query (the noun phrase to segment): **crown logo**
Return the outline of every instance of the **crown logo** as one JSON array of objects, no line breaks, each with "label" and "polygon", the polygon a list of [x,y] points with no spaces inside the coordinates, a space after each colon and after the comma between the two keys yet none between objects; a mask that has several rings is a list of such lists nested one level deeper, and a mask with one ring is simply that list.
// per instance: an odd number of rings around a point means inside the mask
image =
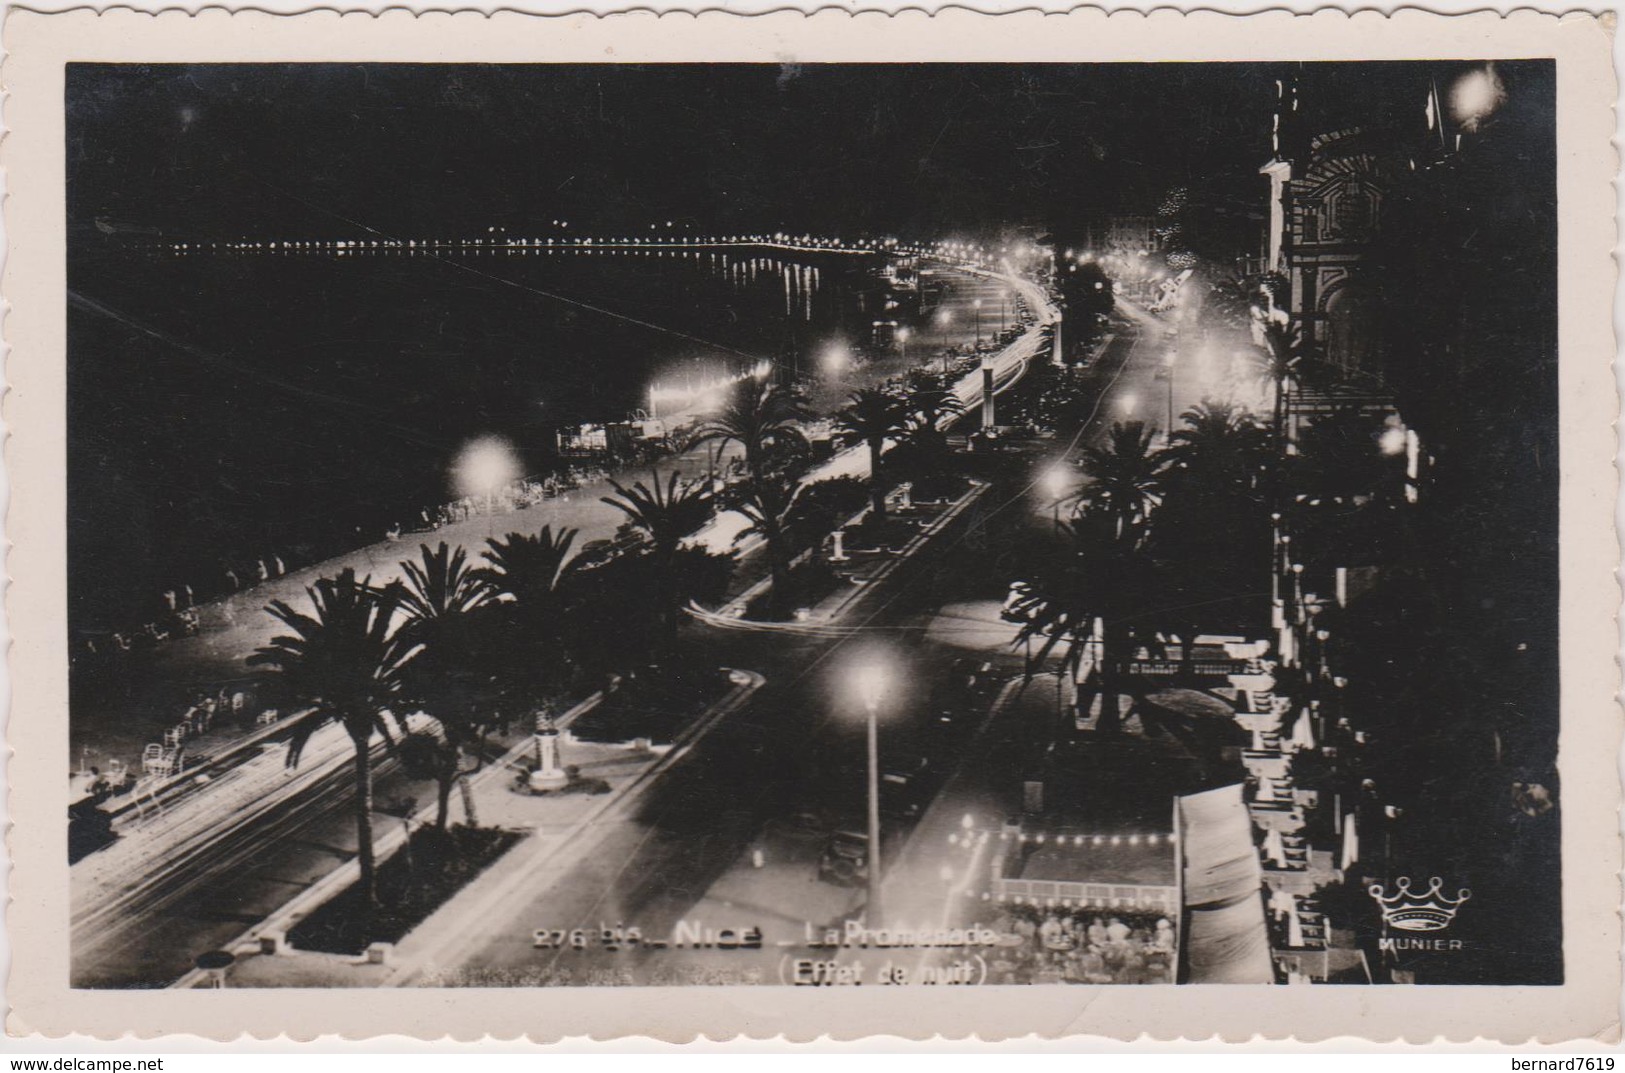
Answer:
[{"label": "crown logo", "polygon": [[1431,877],[1426,891],[1414,891],[1410,877],[1401,876],[1395,882],[1393,895],[1388,895],[1383,884],[1372,884],[1367,891],[1380,906],[1385,924],[1402,931],[1425,932],[1443,930],[1451,924],[1461,904],[1470,899],[1471,890],[1460,888],[1453,899],[1443,893],[1443,883],[1440,877]]}]

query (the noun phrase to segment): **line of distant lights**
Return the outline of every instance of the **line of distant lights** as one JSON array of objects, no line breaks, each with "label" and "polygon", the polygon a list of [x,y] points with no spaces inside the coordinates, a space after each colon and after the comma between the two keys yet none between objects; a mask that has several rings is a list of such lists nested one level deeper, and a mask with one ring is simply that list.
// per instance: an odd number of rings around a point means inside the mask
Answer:
[{"label": "line of distant lights", "polygon": [[1166,912],[1166,905],[1158,898],[1146,896],[1135,898],[1114,897],[1082,898],[1024,895],[1008,895],[982,891],[980,895],[980,901],[1048,908],[1084,909],[1107,910],[1113,909],[1136,910],[1143,912]]},{"label": "line of distant lights", "polygon": [[703,237],[674,236],[638,237],[534,237],[522,238],[492,237],[449,239],[322,239],[186,242],[170,242],[166,247],[174,253],[255,252],[359,252],[379,250],[556,249],[694,248],[733,245],[765,246],[800,250],[857,253],[895,253],[976,262],[985,261],[994,251],[1004,255],[1033,256],[1038,252],[1034,246],[1005,246],[996,251],[986,245],[952,241],[910,243],[894,237],[854,240],[777,232],[718,235]]},{"label": "line of distant lights", "polygon": [[1134,834],[1052,835],[1042,832],[1013,834],[1008,831],[1001,831],[999,837],[1001,841],[1015,841],[1040,845],[1051,843],[1059,847],[1069,844],[1078,847],[1086,845],[1093,847],[1130,845],[1137,846],[1143,844],[1154,846],[1174,843],[1174,835],[1170,833]]},{"label": "line of distant lights", "polygon": [[674,402],[682,403],[709,397],[720,403],[723,392],[733,385],[748,379],[765,380],[771,375],[773,368],[771,361],[764,360],[758,362],[749,369],[730,376],[718,377],[696,385],[679,387],[664,387],[652,386],[649,393],[651,405]]}]

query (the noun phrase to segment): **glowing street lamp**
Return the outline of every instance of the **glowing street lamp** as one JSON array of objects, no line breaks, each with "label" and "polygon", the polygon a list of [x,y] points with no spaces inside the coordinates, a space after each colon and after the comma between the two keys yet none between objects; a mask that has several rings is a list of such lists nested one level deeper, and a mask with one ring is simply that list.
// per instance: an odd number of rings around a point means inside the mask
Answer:
[{"label": "glowing street lamp", "polygon": [[952,321],[952,311],[944,306],[938,313],[935,320],[941,331],[941,345],[943,352],[943,370],[944,376],[949,375],[948,328]]},{"label": "glowing street lamp", "polygon": [[866,921],[871,928],[881,927],[881,865],[882,861],[879,801],[878,727],[877,723],[878,709],[891,684],[891,671],[877,656],[870,656],[855,669],[851,680],[857,696],[864,706],[866,714],[867,748],[867,821],[868,851]]},{"label": "glowing street lamp", "polygon": [[463,498],[485,497],[488,513],[494,510],[494,495],[522,476],[522,467],[512,446],[507,440],[497,436],[483,436],[468,442],[460,451],[453,465],[453,479],[458,495]]},{"label": "glowing street lamp", "polygon": [[897,329],[895,335],[901,349],[901,356],[906,364],[907,359],[907,343],[911,333],[908,327],[904,326]]},{"label": "glowing street lamp", "polygon": [[982,301],[979,297],[972,302],[975,313],[975,334],[976,344],[979,350],[981,344],[980,323]]},{"label": "glowing street lamp", "polygon": [[845,347],[839,344],[832,344],[824,350],[822,357],[823,366],[828,374],[835,375],[842,371],[847,365],[850,358]]},{"label": "glowing street lamp", "polygon": [[1046,496],[1051,500],[1054,511],[1054,525],[1059,529],[1059,511],[1060,503],[1069,490],[1071,482],[1064,463],[1057,463],[1044,472],[1041,478]]}]

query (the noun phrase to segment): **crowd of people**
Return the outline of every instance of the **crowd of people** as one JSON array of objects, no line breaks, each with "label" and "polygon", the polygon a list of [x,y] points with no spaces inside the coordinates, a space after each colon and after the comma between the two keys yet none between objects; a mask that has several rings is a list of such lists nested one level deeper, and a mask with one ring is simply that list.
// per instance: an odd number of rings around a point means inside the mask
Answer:
[{"label": "crowd of people", "polygon": [[1002,907],[1002,918],[992,926],[1008,938],[988,953],[989,983],[1018,984],[1063,983],[1086,984],[1142,984],[1175,982],[1177,970],[1177,934],[1172,920],[1154,913],[1115,912],[1107,916],[1084,912],[1015,905]]}]

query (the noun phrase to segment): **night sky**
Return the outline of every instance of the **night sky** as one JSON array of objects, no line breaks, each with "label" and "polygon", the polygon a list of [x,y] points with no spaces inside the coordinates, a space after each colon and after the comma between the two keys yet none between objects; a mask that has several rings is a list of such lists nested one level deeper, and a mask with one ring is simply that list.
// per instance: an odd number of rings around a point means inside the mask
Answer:
[{"label": "night sky", "polygon": [[788,66],[72,65],[68,76],[70,225],[103,233],[156,231],[175,240],[360,234],[362,226],[395,236],[462,234],[495,226],[541,234],[555,218],[578,228],[630,230],[673,219],[694,227],[931,234],[1025,223],[1043,228],[1104,207],[1149,211],[1169,188],[1184,186],[1215,203],[1263,211],[1258,167],[1269,155],[1269,115],[1278,68],[1268,65],[1185,64],[1093,66]]}]

